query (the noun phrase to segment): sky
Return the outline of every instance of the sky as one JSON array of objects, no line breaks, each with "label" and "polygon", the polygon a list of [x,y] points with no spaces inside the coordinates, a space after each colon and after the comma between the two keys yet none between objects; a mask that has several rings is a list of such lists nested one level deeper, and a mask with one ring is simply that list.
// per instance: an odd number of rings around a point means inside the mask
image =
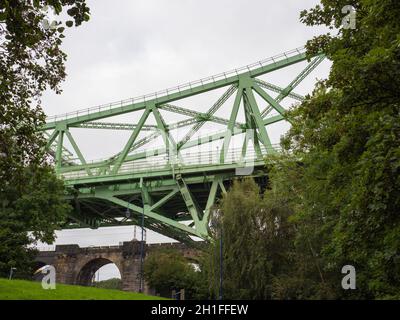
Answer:
[{"label": "sky", "polygon": [[[69,57],[66,63],[67,79],[62,85],[63,94],[59,95],[47,91],[43,97],[42,104],[47,115],[60,114],[146,94],[243,66],[304,45],[306,41],[323,32],[323,28],[307,27],[299,21],[300,11],[314,6],[318,0],[283,0],[277,1],[253,0],[118,0],[114,1],[88,0],[91,13],[90,21],[77,28],[69,28],[62,47]],[[96,230],[82,229],[57,232],[56,244],[76,243],[83,246],[114,245],[134,238],[134,226],[128,227],[113,227]],[[129,132],[106,132],[75,129],[74,136],[88,161],[101,158],[119,151],[128,137]],[[302,94],[310,93],[316,80],[327,77],[330,65],[327,61],[322,63],[296,91]],[[305,65],[269,75],[268,80],[282,86],[286,86]],[[182,101],[183,106],[205,112],[215,96],[210,95],[209,100]],[[280,124],[272,128],[271,138],[275,143],[288,128],[288,124]],[[148,242],[163,242],[172,240],[149,231],[147,235]],[[115,267],[107,266],[101,270],[101,280],[116,274]],[[129,114],[115,121],[136,122],[138,115]],[[171,115],[164,115],[167,122],[175,118]],[[41,243],[43,249],[52,247]],[[229,109],[219,111],[224,115]],[[140,238],[139,227],[136,236]]]}]

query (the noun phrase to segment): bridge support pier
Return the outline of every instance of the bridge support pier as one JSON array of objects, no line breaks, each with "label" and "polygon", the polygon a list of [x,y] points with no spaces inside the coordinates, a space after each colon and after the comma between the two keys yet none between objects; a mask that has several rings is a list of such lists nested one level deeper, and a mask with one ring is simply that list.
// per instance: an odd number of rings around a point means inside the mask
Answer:
[{"label": "bridge support pier", "polygon": [[124,242],[122,250],[123,250],[123,260],[121,266],[122,289],[126,291],[140,292],[140,283],[141,261],[140,242]]},{"label": "bridge support pier", "polygon": [[[36,260],[42,265],[53,265],[56,270],[56,283],[82,285],[87,286],[91,284],[94,275],[98,269],[107,264],[114,263],[120,271],[123,290],[128,291],[139,292],[140,286],[140,241],[132,241],[130,242],[124,242],[120,246],[80,248],[78,245],[57,245],[55,251],[47,252],[40,252]],[[145,285],[145,293],[149,293],[149,289]]]}]

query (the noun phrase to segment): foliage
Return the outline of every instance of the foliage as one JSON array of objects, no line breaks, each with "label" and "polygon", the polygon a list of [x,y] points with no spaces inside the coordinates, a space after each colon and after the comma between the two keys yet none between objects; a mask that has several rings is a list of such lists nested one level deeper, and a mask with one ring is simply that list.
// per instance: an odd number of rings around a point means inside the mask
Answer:
[{"label": "foliage", "polygon": [[32,172],[30,168],[26,169],[23,176],[25,183],[23,187],[23,193],[18,190],[19,186],[12,183],[8,189],[7,201],[11,201],[12,205],[4,206],[0,211],[0,271],[3,275],[8,274],[11,267],[17,268],[16,276],[26,276],[30,277],[33,264],[32,259],[35,253],[30,244],[34,243],[37,239],[50,243],[54,240],[53,236],[54,230],[58,228],[63,221],[64,216],[70,207],[62,200],[63,183],[55,177],[50,166],[36,168],[36,172]]},{"label": "foliage", "polygon": [[60,93],[60,84],[66,76],[64,63],[66,59],[66,54],[60,50],[64,29],[61,21],[54,22],[54,27],[44,23],[50,19],[44,9],[47,5],[52,7],[55,14],[59,15],[65,7],[69,8],[66,13],[75,20],[75,26],[89,19],[89,10],[86,6],[84,0],[37,0],[33,1],[0,1],[0,143],[0,177],[2,181],[13,181],[28,163],[34,166],[41,165],[45,160],[43,148],[44,139],[36,129],[43,124],[45,116],[40,106],[40,95],[47,87]]},{"label": "foliage", "polygon": [[[76,26],[89,19],[89,11],[84,0],[35,0],[33,1],[0,1],[0,183],[0,274],[7,274],[11,266],[16,267],[20,275],[29,273],[31,257],[35,253],[28,247],[36,240],[50,242],[54,240],[54,229],[60,225],[68,209],[62,200],[63,186],[54,176],[48,156],[45,152],[45,139],[37,129],[44,124],[45,116],[40,105],[41,93],[48,88],[60,93],[60,83],[65,79],[65,62],[66,54],[60,50],[65,25],[71,26],[71,22],[49,21],[50,17],[46,11],[51,10],[57,18],[67,8],[67,13],[74,21]],[[33,231],[29,236],[26,231]]]},{"label": "foliage", "polygon": [[253,180],[245,180],[241,182],[235,181],[229,193],[222,198],[220,205],[220,211],[224,216],[219,216],[218,223],[215,223],[215,240],[208,253],[209,255],[208,264],[202,266],[212,279],[208,281],[212,295],[218,297],[219,288],[220,250],[220,238],[222,233],[223,249],[224,296],[226,298],[251,299],[262,298],[269,289],[266,287],[269,275],[267,271],[272,269],[271,261],[263,248],[268,245],[261,239],[263,231],[271,227],[270,222],[262,210],[260,190]]},{"label": "foliage", "polygon": [[154,289],[163,296],[170,297],[172,290],[178,291],[185,288],[185,299],[198,299],[203,298],[203,289],[202,279],[199,272],[195,271],[194,266],[178,251],[171,249],[160,249],[152,252],[149,255],[146,259],[144,265],[144,277],[150,287]]},{"label": "foliage", "polygon": [[[307,46],[309,55],[323,51],[332,62],[332,68],[328,79],[319,82],[314,91],[301,105],[293,108],[288,115],[293,125],[282,141],[284,153],[280,158],[267,158],[267,165],[270,170],[268,188],[263,197],[252,181],[237,182],[220,203],[224,240],[224,288],[227,298],[330,299],[381,299],[400,298],[400,168],[400,19],[400,2],[393,0],[321,0],[321,4],[310,10],[301,12],[301,21],[311,26],[322,24],[334,30],[309,41]],[[216,259],[218,241],[213,242],[206,265],[211,292],[216,292],[215,284],[218,277]],[[342,275],[341,270],[344,265],[353,265],[356,270],[356,290],[342,290],[341,285]],[[356,10],[356,28],[342,28],[343,17],[342,8],[350,3]]]},{"label": "foliage", "polygon": [[[323,242],[318,253],[326,259],[325,272],[339,271],[344,264],[351,264],[356,267],[358,288],[351,296],[361,298],[379,298],[400,297],[400,220],[398,212],[400,204],[400,95],[398,90],[400,83],[400,22],[398,18],[400,11],[400,2],[391,0],[375,1],[360,0],[350,2],[356,10],[356,29],[340,28],[337,35],[330,34],[318,37],[308,43],[309,52],[324,51],[333,63],[328,80],[319,84],[313,95],[291,113],[293,126],[284,141],[286,148],[303,159],[304,167],[301,211],[296,214],[300,220],[308,222],[307,233],[321,232],[321,238],[314,241]],[[323,5],[302,14],[303,21],[309,25],[323,24],[339,27],[342,20],[341,9],[349,1],[320,1]]]},{"label": "foliage", "polygon": [[[295,201],[290,192],[281,193],[289,182],[283,172],[297,175],[297,162],[288,160],[284,161],[280,160],[271,167],[271,185],[269,190],[262,194],[257,184],[250,178],[235,181],[232,187],[222,199],[219,205],[220,213],[220,224],[217,228],[222,228],[223,244],[223,296],[227,299],[300,299],[319,296],[330,297],[330,290],[324,283],[320,284],[319,260],[314,254],[308,242],[296,243],[295,239],[299,225],[291,220],[294,211]],[[218,297],[219,288],[220,248],[220,235],[216,234],[214,240],[210,245],[202,263],[203,276],[208,279],[210,297]],[[277,167],[285,165],[286,172]],[[296,177],[292,176],[294,182]]]},{"label": "foliage", "polygon": [[99,288],[109,289],[120,290],[122,289],[122,283],[121,279],[117,278],[113,278],[109,279],[100,281],[94,282],[93,286]]}]

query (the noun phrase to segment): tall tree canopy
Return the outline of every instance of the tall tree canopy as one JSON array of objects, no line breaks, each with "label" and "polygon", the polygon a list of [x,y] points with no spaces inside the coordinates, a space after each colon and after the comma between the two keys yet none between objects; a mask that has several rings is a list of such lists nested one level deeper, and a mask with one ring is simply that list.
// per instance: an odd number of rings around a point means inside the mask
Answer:
[{"label": "tall tree canopy", "polygon": [[[329,78],[318,86],[313,95],[290,113],[293,126],[284,141],[285,147],[303,160],[304,165],[303,182],[304,188],[301,193],[301,210],[297,213],[300,218],[309,222],[309,233],[323,231],[321,238],[315,240],[322,242],[320,254],[327,258],[325,271],[340,270],[344,264],[355,265],[357,272],[357,289],[353,295],[369,298],[399,296],[400,288],[400,176],[400,21],[400,2],[393,0],[368,0],[348,1],[326,0],[314,9],[301,13],[302,22],[312,26],[323,24],[340,31],[335,35],[327,34],[315,38],[308,43],[309,52],[324,51],[333,64]],[[343,25],[343,7],[349,4],[354,7],[356,23],[352,26]]]},{"label": "tall tree canopy", "polygon": [[288,217],[291,212],[286,206],[273,206],[271,199],[264,198],[257,184],[252,179],[236,180],[228,193],[224,195],[219,204],[219,215],[214,223],[215,239],[206,253],[207,258],[202,261],[201,269],[207,279],[210,296],[215,298],[219,296],[220,286],[220,267],[221,259],[220,254],[221,236],[223,249],[223,294],[225,299],[271,299],[275,295],[274,281],[278,275],[284,273],[288,266],[289,253],[293,246],[293,228],[288,225]]},{"label": "tall tree canopy", "polygon": [[[292,108],[288,115],[293,125],[282,141],[285,154],[279,159],[269,158],[266,163],[270,169],[270,181],[268,189],[262,198],[256,187],[249,182],[235,186],[222,201],[221,208],[223,215],[222,228],[225,235],[224,262],[226,296],[233,298],[247,297],[282,298],[362,298],[366,299],[385,298],[400,298],[400,55],[400,2],[395,0],[322,0],[319,6],[301,13],[301,20],[309,26],[324,25],[330,27],[332,32],[316,37],[307,43],[309,55],[323,51],[332,62],[332,68],[327,80],[319,82],[313,93],[301,104]],[[341,285],[342,269],[346,265],[353,265],[356,271],[356,290],[344,290]],[[347,22],[348,4],[354,7],[355,23]]]},{"label": "tall tree canopy", "polygon": [[298,198],[293,195],[293,191],[301,186],[301,171],[297,162],[290,159],[273,160],[270,164],[270,184],[269,189],[262,193],[258,185],[250,178],[235,181],[230,190],[224,195],[219,204],[220,213],[213,241],[204,255],[201,266],[202,274],[208,284],[209,297],[218,297],[220,288],[220,240],[222,232],[223,246],[223,295],[225,299],[319,299],[336,297],[335,288],[329,284],[336,279],[335,274],[322,272],[323,260],[318,256],[317,251],[319,247],[312,243],[310,238],[298,231],[302,224],[292,219],[298,207],[297,202]]},{"label": "tall tree canopy", "polygon": [[[54,239],[54,229],[59,226],[68,209],[62,199],[63,189],[62,183],[55,177],[48,157],[45,152],[45,138],[36,130],[44,123],[45,119],[40,100],[42,92],[48,88],[60,94],[60,84],[66,76],[64,63],[67,55],[61,50],[65,27],[77,26],[89,19],[89,10],[84,0],[35,0],[31,1],[3,0],[0,4],[0,273],[4,275],[12,267],[17,267],[18,271],[28,271],[28,263],[33,255],[28,247],[35,239],[50,242]],[[59,17],[64,9],[71,20],[64,21]],[[27,231],[33,231],[29,237]]]}]

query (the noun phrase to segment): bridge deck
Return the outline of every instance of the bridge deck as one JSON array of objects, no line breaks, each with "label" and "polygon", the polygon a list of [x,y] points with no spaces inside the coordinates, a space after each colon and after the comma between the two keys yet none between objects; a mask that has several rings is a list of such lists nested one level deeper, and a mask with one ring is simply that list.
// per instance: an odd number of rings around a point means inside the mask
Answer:
[{"label": "bridge deck", "polygon": [[[104,175],[100,172],[91,175],[84,169],[69,171],[65,167],[65,173],[62,173],[66,186],[90,185],[102,183],[118,182],[129,180],[137,180],[143,178],[149,179],[174,176],[178,174],[187,175],[198,173],[205,175],[209,175],[213,172],[222,172],[235,170],[240,174],[240,170],[244,170],[251,173],[251,168],[263,166],[265,163],[263,157],[258,157],[254,151],[247,153],[245,158],[240,157],[242,150],[237,149],[230,152],[224,163],[220,163],[219,158],[220,154],[218,150],[212,152],[208,152],[193,154],[182,154],[182,158],[174,157],[174,159],[165,154],[157,157],[151,157],[147,159],[125,162],[116,174],[110,175],[107,171]],[[109,166],[109,171],[113,168]]]}]

